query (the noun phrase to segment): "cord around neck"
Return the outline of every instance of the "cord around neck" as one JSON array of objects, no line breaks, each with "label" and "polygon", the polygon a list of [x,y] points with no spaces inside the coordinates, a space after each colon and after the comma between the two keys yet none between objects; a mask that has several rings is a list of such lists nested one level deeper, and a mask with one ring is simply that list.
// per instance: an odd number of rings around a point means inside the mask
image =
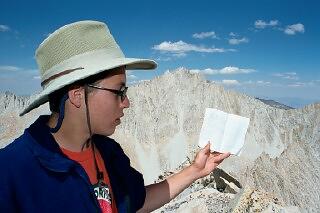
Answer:
[{"label": "cord around neck", "polygon": [[94,158],[94,162],[96,170],[96,174],[98,182],[99,183],[101,183],[103,180],[103,172],[101,171],[100,170],[97,163],[95,152],[95,147],[92,139],[92,131],[90,117],[88,101],[88,87],[89,86],[85,85],[85,97],[86,115],[87,125],[88,127],[90,136],[86,143],[84,145],[91,143],[92,150]]}]

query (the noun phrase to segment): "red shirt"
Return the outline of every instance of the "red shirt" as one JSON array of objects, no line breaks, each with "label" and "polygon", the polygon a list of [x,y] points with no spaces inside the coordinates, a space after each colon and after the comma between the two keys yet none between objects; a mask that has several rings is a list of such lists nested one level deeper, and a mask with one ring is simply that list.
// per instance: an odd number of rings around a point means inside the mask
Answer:
[{"label": "red shirt", "polygon": [[90,147],[80,152],[76,152],[70,151],[61,147],[62,152],[68,157],[73,160],[79,163],[84,169],[89,177],[90,181],[94,188],[95,193],[103,213],[117,213],[117,210],[109,179],[104,162],[98,150],[95,147],[95,155],[99,171],[103,172],[103,180],[104,184],[103,187],[98,187],[97,173],[95,165],[93,151],[91,145]]}]

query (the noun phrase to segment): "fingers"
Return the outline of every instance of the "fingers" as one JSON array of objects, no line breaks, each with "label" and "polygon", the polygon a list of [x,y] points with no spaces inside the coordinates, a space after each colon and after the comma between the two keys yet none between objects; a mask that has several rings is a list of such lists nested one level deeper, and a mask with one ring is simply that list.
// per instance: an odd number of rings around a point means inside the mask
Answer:
[{"label": "fingers", "polygon": [[221,153],[222,155],[222,153],[214,151],[215,152],[211,153],[214,157],[219,156]]},{"label": "fingers", "polygon": [[229,157],[231,153],[229,152],[225,153],[221,153],[214,155],[213,153],[214,159],[214,161],[218,163],[220,163],[225,159]]},{"label": "fingers", "polygon": [[210,153],[210,157],[214,156],[214,161],[217,162],[221,162],[226,158],[230,156],[232,154],[229,152],[225,153],[217,152],[215,151],[211,153],[210,148],[210,142],[209,140],[207,144],[202,150],[201,148],[200,152],[206,154]]}]

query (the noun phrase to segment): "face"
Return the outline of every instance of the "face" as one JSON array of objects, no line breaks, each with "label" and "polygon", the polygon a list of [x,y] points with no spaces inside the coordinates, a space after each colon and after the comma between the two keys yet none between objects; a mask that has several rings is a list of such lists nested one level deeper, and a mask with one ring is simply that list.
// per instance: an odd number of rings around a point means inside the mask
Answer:
[{"label": "face", "polygon": [[[116,126],[120,124],[121,118],[124,114],[124,109],[129,107],[129,101],[127,97],[122,101],[120,96],[117,95],[110,91],[92,88],[94,91],[88,94],[88,101],[92,133],[97,134],[108,136],[114,133]],[[101,87],[115,90],[119,90],[126,85],[126,76],[124,66],[113,71],[106,77],[99,82],[97,86]]]}]

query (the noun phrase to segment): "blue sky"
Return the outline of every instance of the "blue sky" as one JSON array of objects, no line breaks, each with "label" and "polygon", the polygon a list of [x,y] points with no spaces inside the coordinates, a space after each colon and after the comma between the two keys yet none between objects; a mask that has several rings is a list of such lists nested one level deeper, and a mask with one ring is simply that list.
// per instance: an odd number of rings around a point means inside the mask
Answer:
[{"label": "blue sky", "polygon": [[63,1],[59,0],[50,2],[38,1],[1,0],[0,11],[0,91],[11,91],[17,94],[31,94],[40,90],[40,81],[34,56],[34,51],[42,41],[52,32],[63,25],[80,20],[99,20],[107,23],[112,33],[127,57],[139,57],[155,59],[159,66],[155,72],[145,72],[139,71],[131,72],[128,79],[130,83],[152,78],[163,73],[167,70],[173,70],[179,67],[184,67],[198,73],[203,73],[207,79],[223,85],[229,88],[254,96],[278,100],[288,104],[300,106],[309,103],[320,101],[320,53],[320,27],[319,23],[320,17],[319,9],[320,5],[316,0],[312,1],[295,0],[285,1],[280,0],[225,1],[204,0],[192,1],[138,1]]}]

